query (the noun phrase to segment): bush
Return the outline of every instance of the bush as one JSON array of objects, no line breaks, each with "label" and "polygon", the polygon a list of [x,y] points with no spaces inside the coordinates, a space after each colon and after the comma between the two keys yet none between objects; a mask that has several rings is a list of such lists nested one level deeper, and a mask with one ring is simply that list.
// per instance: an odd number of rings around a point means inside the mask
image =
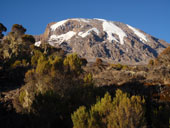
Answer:
[{"label": "bush", "polygon": [[38,59],[38,63],[36,69],[36,73],[41,74],[48,74],[50,69],[50,64],[46,57],[42,56]]},{"label": "bush", "polygon": [[13,68],[15,68],[22,65],[22,62],[20,60],[16,60],[11,66]]},{"label": "bush", "polygon": [[54,56],[56,57],[50,56],[49,58],[49,62],[51,66],[51,69],[49,69],[50,71],[50,75],[54,77],[56,76],[58,72],[56,71],[59,71],[61,73],[63,70],[63,58],[59,56]]},{"label": "bush", "polygon": [[64,62],[63,62],[65,67],[67,70],[67,72],[74,72],[74,74],[80,74],[82,72],[81,65],[82,67],[82,62],[80,58],[79,58],[77,54],[68,54],[64,60]]},{"label": "bush", "polygon": [[24,90],[20,91],[19,95],[18,99],[19,97],[19,101],[22,106],[25,110],[29,112],[31,108],[32,101],[29,94],[28,94],[27,90]]},{"label": "bush", "polygon": [[86,109],[86,107],[82,106],[80,107],[79,108],[75,113],[74,111],[74,114],[72,115],[72,119],[74,126],[74,128],[88,128],[88,123],[89,115]]},{"label": "bush", "polygon": [[43,56],[42,52],[38,50],[34,50],[33,52],[33,56],[31,58],[31,65],[35,67],[36,67],[37,63],[38,63],[38,59],[42,56]]},{"label": "bush", "polygon": [[76,128],[80,127],[83,128],[126,128],[141,127],[145,127],[144,116],[144,110],[143,106],[145,102],[146,101],[139,96],[136,96],[128,97],[128,95],[120,90],[118,90],[117,89],[115,98],[112,99],[109,93],[106,93],[104,97],[94,105],[92,106],[91,107],[89,111],[86,111],[86,107],[82,106],[74,112],[71,116],[73,123],[73,127]]},{"label": "bush", "polygon": [[19,101],[22,105],[24,103],[24,99],[26,96],[26,91],[24,90],[20,92],[19,97]]},{"label": "bush", "polygon": [[25,77],[26,79],[34,75],[35,74],[35,70],[33,69],[28,70],[25,74]]},{"label": "bush", "polygon": [[26,30],[23,26],[18,24],[14,24],[12,27],[11,32],[13,32],[17,35],[23,35],[26,31]]},{"label": "bush", "polygon": [[86,74],[84,78],[85,86],[92,86],[93,84],[93,77],[91,73],[87,73],[89,74]]},{"label": "bush", "polygon": [[126,69],[126,67],[120,64],[111,64],[111,67],[117,70],[121,70],[122,68]]},{"label": "bush", "polygon": [[33,36],[32,35],[28,35],[26,34],[21,37],[23,42],[33,44],[35,43],[35,40]]}]

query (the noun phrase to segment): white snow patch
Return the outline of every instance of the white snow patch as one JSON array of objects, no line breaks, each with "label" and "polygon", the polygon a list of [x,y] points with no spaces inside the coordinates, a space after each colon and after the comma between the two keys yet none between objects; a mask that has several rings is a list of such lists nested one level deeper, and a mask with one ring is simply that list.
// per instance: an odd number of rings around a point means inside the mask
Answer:
[{"label": "white snow patch", "polygon": [[95,18],[93,19],[105,22],[106,20],[105,19]]},{"label": "white snow patch", "polygon": [[54,31],[59,27],[63,25],[69,20],[76,20],[76,21],[89,23],[89,19],[77,18],[72,18],[74,19],[69,19],[60,21],[52,25],[50,26],[52,27],[50,27],[52,31]]},{"label": "white snow patch", "polygon": [[118,42],[118,40],[112,35],[115,34],[119,36],[120,44],[122,44],[123,46],[124,42],[124,37],[127,37],[126,33],[120,28],[113,23],[105,20],[103,20],[103,31],[104,31],[108,34],[108,38],[106,38],[110,41],[113,41],[114,40]]},{"label": "white snow patch", "polygon": [[69,20],[75,20],[81,22],[89,23],[89,19],[78,18],[74,18]]},{"label": "white snow patch", "polygon": [[84,33],[82,32],[80,32],[77,34],[83,38],[85,38],[87,36],[93,31],[97,33],[97,35],[100,33],[98,29],[96,28],[92,28],[90,29]]},{"label": "white snow patch", "polygon": [[147,42],[148,41],[145,35],[135,28],[129,25],[126,25],[140,38],[141,42],[142,40]]},{"label": "white snow patch", "polygon": [[36,41],[34,45],[38,47],[41,45],[41,41],[38,41],[37,43]]},{"label": "white snow patch", "polygon": [[64,42],[65,41],[67,41],[73,37],[76,33],[77,32],[70,31],[64,34],[58,35],[51,35],[49,39],[49,42],[54,42],[60,44]]},{"label": "white snow patch", "polygon": [[50,27],[52,31],[54,31],[59,27],[66,23],[68,20],[63,20],[61,21],[60,21],[52,25],[50,26],[52,27]]}]

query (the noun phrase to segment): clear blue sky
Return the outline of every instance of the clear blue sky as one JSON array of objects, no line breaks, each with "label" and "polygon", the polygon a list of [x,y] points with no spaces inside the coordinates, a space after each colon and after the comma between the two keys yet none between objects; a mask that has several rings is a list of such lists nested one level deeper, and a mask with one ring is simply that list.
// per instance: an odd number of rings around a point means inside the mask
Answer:
[{"label": "clear blue sky", "polygon": [[0,16],[0,20],[8,29],[9,32],[12,25],[17,23],[18,24],[22,24],[27,30],[27,34],[37,35],[43,33],[48,23],[58,21],[69,18],[100,18],[115,21],[119,21],[130,25],[140,29],[156,37],[164,40],[170,43],[170,0],[0,0],[1,10]]}]

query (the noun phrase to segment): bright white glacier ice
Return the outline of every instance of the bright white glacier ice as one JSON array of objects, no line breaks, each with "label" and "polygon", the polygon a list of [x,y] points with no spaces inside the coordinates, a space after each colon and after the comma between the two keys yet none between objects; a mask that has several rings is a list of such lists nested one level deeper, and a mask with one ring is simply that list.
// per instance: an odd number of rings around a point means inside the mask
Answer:
[{"label": "bright white glacier ice", "polygon": [[81,22],[89,23],[89,19],[78,18],[74,18],[69,20],[75,20]]},{"label": "bright white glacier ice", "polygon": [[103,21],[103,22],[107,20],[104,19],[96,18],[93,18],[96,20]]},{"label": "bright white glacier ice", "polygon": [[138,30],[133,27],[129,25],[127,25],[138,37],[144,41],[148,42],[146,41],[148,41],[145,35]]},{"label": "bright white glacier ice", "polygon": [[76,20],[76,21],[89,23],[89,19],[77,18],[73,18],[71,19],[63,20],[56,23],[52,25],[50,26],[52,27],[50,27],[52,31],[54,31],[59,27],[63,25],[69,20]]},{"label": "bright white glacier ice", "polygon": [[70,31],[64,34],[58,35],[51,35],[49,39],[49,42],[52,42],[60,44],[64,42],[64,41],[68,41],[70,39],[75,35],[76,35],[76,32]]},{"label": "bright white glacier ice", "polygon": [[50,26],[52,27],[50,27],[52,31],[54,31],[59,27],[66,23],[68,20],[63,20],[61,21],[60,21],[52,25]]},{"label": "bright white glacier ice", "polygon": [[103,24],[103,31],[104,31],[108,34],[108,38],[106,38],[110,41],[114,40],[118,42],[116,39],[113,35],[114,34],[118,35],[120,40],[120,44],[124,44],[124,40],[123,42],[124,37],[127,37],[126,33],[120,28],[113,23],[108,21],[104,21]]},{"label": "bright white glacier ice", "polygon": [[34,45],[38,47],[41,45],[41,41],[38,41],[37,43],[36,41]]},{"label": "bright white glacier ice", "polygon": [[98,36],[100,32],[99,31],[97,28],[92,28],[90,29],[84,33],[83,32],[79,32],[78,35],[82,37],[83,38],[84,38],[89,35],[91,35],[89,34],[93,31],[97,33]]},{"label": "bright white glacier ice", "polygon": [[103,31],[105,31],[107,33],[108,37],[107,39],[110,41],[114,41],[113,40],[117,42],[119,41],[112,35],[115,34],[119,36],[120,44],[122,44],[123,46],[124,42],[124,37],[127,37],[126,33],[120,28],[117,26],[112,22],[101,19],[97,19],[103,21]]}]

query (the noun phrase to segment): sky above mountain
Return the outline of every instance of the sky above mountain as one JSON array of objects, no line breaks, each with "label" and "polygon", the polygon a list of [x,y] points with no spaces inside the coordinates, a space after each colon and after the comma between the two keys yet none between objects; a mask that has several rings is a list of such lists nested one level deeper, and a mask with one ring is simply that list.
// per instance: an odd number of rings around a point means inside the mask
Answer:
[{"label": "sky above mountain", "polygon": [[0,20],[8,29],[8,33],[9,32],[13,24],[22,24],[27,30],[27,34],[37,35],[43,33],[48,23],[62,20],[70,18],[100,18],[113,21],[119,21],[123,23],[128,24],[135,27],[140,29],[147,33],[164,40],[170,43],[170,0],[1,0],[0,3],[1,7]]}]

